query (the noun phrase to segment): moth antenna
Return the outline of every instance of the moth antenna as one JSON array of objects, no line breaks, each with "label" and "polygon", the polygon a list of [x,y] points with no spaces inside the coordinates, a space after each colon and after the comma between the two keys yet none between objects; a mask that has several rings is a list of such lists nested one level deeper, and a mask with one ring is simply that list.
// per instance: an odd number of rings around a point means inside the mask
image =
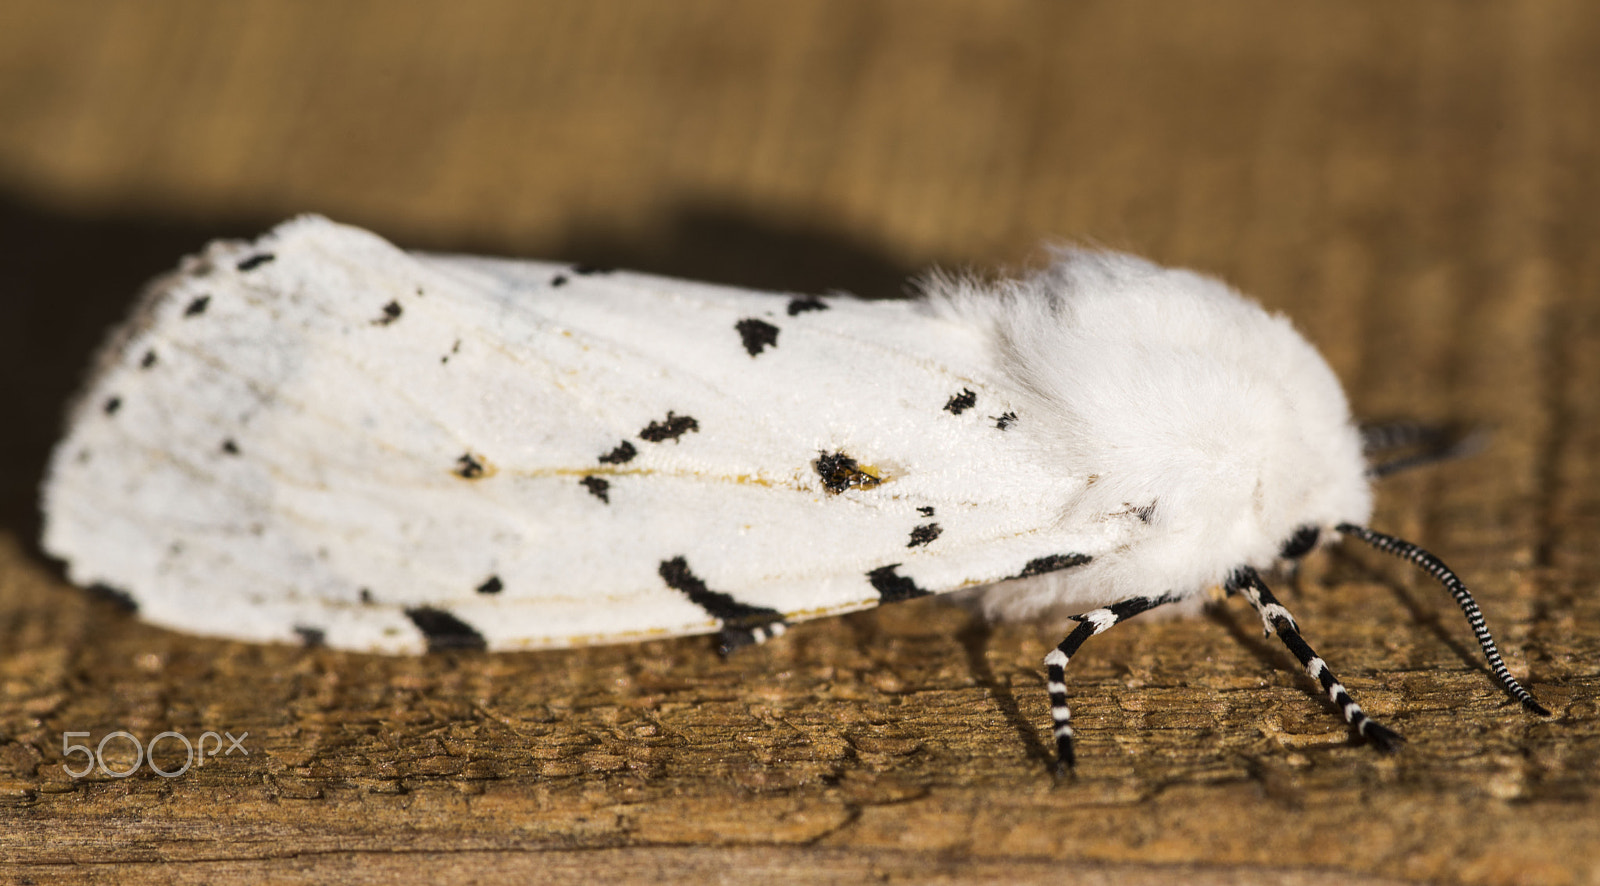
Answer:
[{"label": "moth antenna", "polygon": [[1403,419],[1363,423],[1358,427],[1364,454],[1371,454],[1424,445],[1437,445],[1442,441],[1458,436],[1448,426]]},{"label": "moth antenna", "polygon": [[1301,664],[1310,678],[1316,681],[1332,703],[1338,707],[1347,724],[1379,750],[1385,752],[1395,751],[1403,741],[1403,737],[1369,717],[1333,673],[1327,664],[1301,636],[1294,618],[1275,596],[1253,568],[1246,566],[1236,571],[1226,582],[1225,589],[1229,594],[1238,593],[1246,597],[1261,618],[1269,634],[1275,632]]},{"label": "moth antenna", "polygon": [[1401,449],[1420,448],[1417,452],[1370,465],[1365,474],[1371,478],[1379,478],[1421,466],[1468,456],[1482,449],[1487,440],[1487,433],[1480,428],[1464,433],[1450,427],[1403,421],[1365,425],[1360,428],[1364,453],[1369,455]]},{"label": "moth antenna", "polygon": [[1531,711],[1542,716],[1550,716],[1550,711],[1541,705],[1510,673],[1502,658],[1481,611],[1466,586],[1453,571],[1436,556],[1412,543],[1355,524],[1341,523],[1336,528],[1339,532],[1358,538],[1377,549],[1408,561],[1420,567],[1440,583],[1451,593],[1467,619],[1489,663],[1491,671],[1506,691]]}]

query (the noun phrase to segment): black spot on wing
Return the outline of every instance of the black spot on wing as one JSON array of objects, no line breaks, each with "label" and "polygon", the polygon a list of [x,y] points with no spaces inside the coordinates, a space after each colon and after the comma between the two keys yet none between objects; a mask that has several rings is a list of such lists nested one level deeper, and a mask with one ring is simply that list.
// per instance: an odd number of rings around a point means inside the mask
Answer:
[{"label": "black spot on wing", "polygon": [[211,296],[209,295],[202,295],[193,299],[186,307],[184,311],[184,317],[194,317],[202,314],[207,310]]},{"label": "black spot on wing", "polygon": [[680,556],[660,562],[658,573],[666,584],[684,595],[722,625],[722,652],[726,654],[742,646],[763,641],[768,636],[781,632],[787,624],[781,613],[775,610],[744,603],[727,594],[709,589],[704,582],[691,571],[684,557]]},{"label": "black spot on wing", "polygon": [[481,460],[472,453],[463,453],[457,460],[455,469],[451,472],[462,478],[470,480],[480,478],[485,475],[485,468]]},{"label": "black spot on wing", "polygon": [[609,491],[609,482],[603,478],[596,476],[586,476],[581,479],[581,484],[587,488],[590,493],[601,500],[602,502],[609,503],[608,491]]},{"label": "black spot on wing", "polygon": [[653,443],[659,443],[670,439],[675,441],[685,433],[692,431],[698,432],[698,423],[694,418],[687,416],[680,416],[669,410],[665,421],[651,421],[647,427],[640,431],[638,436],[645,441]]},{"label": "black spot on wing", "polygon": [[776,347],[779,332],[779,328],[762,320],[754,318],[746,318],[738,321],[735,325],[744,348],[751,357],[755,357],[768,347]]},{"label": "black spot on wing", "polygon": [[593,265],[580,263],[572,266],[570,270],[574,275],[583,276],[600,275],[613,273],[614,269],[610,267]]},{"label": "black spot on wing", "polygon": [[561,287],[566,285],[569,279],[564,275],[558,274],[551,279],[549,285],[552,287]]},{"label": "black spot on wing", "polygon": [[623,464],[632,460],[637,454],[637,450],[629,441],[625,440],[608,453],[601,455],[597,460],[603,464]]},{"label": "black spot on wing", "polygon": [[241,451],[234,439],[228,438],[223,441],[220,447],[220,451],[227,455],[235,456],[239,455]]},{"label": "black spot on wing", "polygon": [[372,325],[382,326],[386,326],[391,324],[398,320],[403,314],[403,307],[396,301],[392,301],[384,305],[381,311],[381,316],[371,321]]},{"label": "black spot on wing", "polygon": [[487,579],[474,589],[478,594],[499,594],[504,588],[502,580],[496,575],[492,575]]},{"label": "black spot on wing", "polygon": [[236,269],[241,272],[249,272],[275,260],[275,255],[272,253],[257,253],[239,261],[236,265]]},{"label": "black spot on wing", "polygon": [[141,359],[140,364],[140,369],[149,369],[155,366],[158,362],[157,353],[153,350],[147,350]]},{"label": "black spot on wing", "polygon": [[359,598],[361,603],[365,605],[371,605],[376,601],[370,589],[366,588],[361,588],[359,591]]},{"label": "black spot on wing", "polygon": [[122,406],[122,399],[116,395],[107,399],[103,405],[103,411],[107,416],[116,414]]},{"label": "black spot on wing", "polygon": [[457,649],[486,649],[486,640],[475,629],[452,614],[444,610],[425,606],[403,610],[405,614],[423,635],[429,652]]},{"label": "black spot on wing", "polygon": [[462,342],[458,339],[454,341],[454,342],[449,352],[440,358],[440,363],[443,364],[448,363],[450,357],[458,353]]},{"label": "black spot on wing", "polygon": [[1000,430],[1006,430],[1017,421],[1017,415],[1013,412],[1008,411],[997,417],[993,417],[996,422],[995,427]]},{"label": "black spot on wing", "polygon": [[786,311],[789,316],[796,316],[802,313],[812,311],[824,311],[829,309],[829,305],[816,296],[806,296],[791,299],[788,303]]},{"label": "black spot on wing", "polygon": [[326,645],[326,634],[324,629],[314,627],[297,625],[293,629],[300,639],[303,647],[308,648],[318,648]]},{"label": "black spot on wing", "polygon": [[127,592],[102,584],[93,584],[85,589],[91,598],[111,605],[121,612],[128,614],[135,614],[140,610],[137,601]]},{"label": "black spot on wing", "polygon": [[1092,557],[1088,555],[1075,553],[1050,555],[1029,561],[1018,574],[1009,578],[1013,579],[1030,577],[1082,565],[1091,561]]},{"label": "black spot on wing", "polygon": [[871,571],[867,575],[872,587],[879,593],[881,603],[890,603],[930,595],[931,592],[918,587],[912,578],[897,575],[895,571],[900,564],[891,564]]},{"label": "black spot on wing", "polygon": [[872,489],[882,484],[882,479],[875,472],[863,467],[854,459],[842,452],[828,453],[824,452],[813,463],[813,467],[821,478],[824,486],[831,493],[838,494],[853,488]]},{"label": "black spot on wing", "polygon": [[935,515],[935,508],[931,506],[917,507],[918,513],[925,517],[931,517]]},{"label": "black spot on wing", "polygon": [[907,547],[914,547],[930,543],[939,537],[942,532],[942,527],[936,523],[931,523],[913,527]]},{"label": "black spot on wing", "polygon": [[867,469],[854,459],[844,453],[823,453],[811,465],[822,479],[822,488],[836,495],[848,489],[874,489],[883,484],[883,478],[878,476],[872,469]]},{"label": "black spot on wing", "polygon": [[976,393],[964,387],[960,392],[950,397],[943,408],[955,415],[959,415],[976,404]]}]

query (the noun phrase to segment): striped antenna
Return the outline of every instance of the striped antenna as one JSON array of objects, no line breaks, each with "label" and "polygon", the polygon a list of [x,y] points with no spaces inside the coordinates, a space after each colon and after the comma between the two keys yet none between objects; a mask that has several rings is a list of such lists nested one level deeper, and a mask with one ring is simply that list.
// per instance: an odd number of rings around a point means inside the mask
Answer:
[{"label": "striped antenna", "polygon": [[1436,556],[1412,543],[1355,524],[1341,523],[1336,527],[1339,532],[1356,537],[1381,551],[1397,556],[1420,567],[1443,585],[1453,596],[1466,617],[1488,661],[1492,673],[1508,693],[1522,703],[1529,710],[1544,717],[1551,714],[1509,672],[1489,631],[1481,611],[1465,585],[1453,571]]},{"label": "striped antenna", "polygon": [[1483,429],[1464,429],[1407,421],[1386,422],[1360,426],[1364,454],[1371,457],[1400,450],[1412,450],[1407,454],[1371,463],[1366,472],[1368,477],[1376,479],[1415,468],[1471,455],[1483,448],[1489,436]]}]

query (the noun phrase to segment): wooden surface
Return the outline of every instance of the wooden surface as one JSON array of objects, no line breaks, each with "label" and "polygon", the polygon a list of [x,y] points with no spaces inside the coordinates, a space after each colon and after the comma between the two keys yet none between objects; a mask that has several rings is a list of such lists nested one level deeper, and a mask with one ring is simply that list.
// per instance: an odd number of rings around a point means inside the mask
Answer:
[{"label": "wooden surface", "polygon": [[[1600,883],[1600,593],[1600,157],[1600,6],[1584,2],[1322,5],[1269,3],[372,3],[11,0],[0,13],[0,645],[0,882],[526,880],[1059,882],[1333,882]],[[1466,421],[1495,429],[1486,452],[1384,484],[1373,524],[1434,548],[1472,584],[1512,664],[1556,716],[1531,718],[1492,686],[1451,600],[1422,577],[1370,551],[1319,554],[1284,596],[1309,636],[1372,713],[1411,740],[1389,759],[1358,745],[1241,605],[1189,622],[1127,625],[1088,643],[1068,675],[1083,742],[1076,779],[1050,779],[1040,658],[1059,637],[1043,625],[983,626],[933,600],[802,626],[781,640],[722,662],[704,638],[558,653],[381,658],[196,639],[151,628],[65,581],[36,548],[35,486],[81,366],[142,281],[214,236],[253,234],[286,215],[312,210],[373,228],[404,245],[582,260],[754,286],[893,294],[906,274],[929,264],[1016,265],[1048,239],[1090,239],[1220,274],[1294,318],[1332,361],[1361,414]],[[71,778],[63,770],[63,733],[243,732],[248,755],[215,756],[179,777]]]}]

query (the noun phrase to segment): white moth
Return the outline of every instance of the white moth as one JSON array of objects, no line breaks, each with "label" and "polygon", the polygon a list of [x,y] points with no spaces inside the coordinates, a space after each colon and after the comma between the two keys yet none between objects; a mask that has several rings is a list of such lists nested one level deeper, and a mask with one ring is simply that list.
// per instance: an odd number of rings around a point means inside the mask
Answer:
[{"label": "white moth", "polygon": [[[1431,554],[1362,527],[1372,505],[1364,441],[1332,370],[1292,326],[1213,279],[1111,252],[1067,251],[1038,275],[994,284],[934,276],[920,299],[895,301],[781,295],[557,264],[407,253],[364,231],[304,216],[251,243],[217,242],[156,283],[106,348],[53,456],[44,487],[45,549],[66,561],[72,581],[120,590],[154,623],[209,635],[386,652],[468,647],[511,651],[721,631],[726,649],[781,633],[788,623],[930,594],[979,589],[987,613],[1015,619],[1073,615],[1080,624],[1045,660],[1060,760],[1072,762],[1064,668],[1083,640],[1136,613],[1168,603],[1200,604],[1211,587],[1244,594],[1368,742],[1389,749],[1399,737],[1363,715],[1258,576],[1343,533],[1420,563],[1456,595],[1504,689],[1542,712],[1506,669],[1465,587]],[[1401,427],[1366,442],[1429,442]]]}]

